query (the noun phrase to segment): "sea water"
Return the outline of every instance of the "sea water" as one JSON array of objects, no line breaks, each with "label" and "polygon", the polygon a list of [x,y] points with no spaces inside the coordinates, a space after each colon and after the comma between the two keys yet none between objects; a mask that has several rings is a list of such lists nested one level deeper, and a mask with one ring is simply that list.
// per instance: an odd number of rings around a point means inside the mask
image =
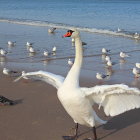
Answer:
[{"label": "sea water", "polygon": [[[110,54],[117,65],[113,66],[115,70],[115,73],[131,72],[132,68],[136,62],[140,62],[140,57],[139,53],[140,49],[140,43],[139,38],[137,39],[134,38],[135,33],[140,33],[140,25],[139,27],[140,19],[140,0],[69,0],[71,1],[62,0],[0,0],[0,48],[5,48],[8,52],[6,58],[1,57],[1,66],[3,67],[8,65],[12,65],[7,62],[16,62],[16,64],[21,65],[24,63],[25,66],[34,68],[43,69],[41,63],[42,61],[46,60],[47,66],[49,63],[54,64],[54,67],[58,66],[62,67],[66,67],[68,58],[74,58],[74,48],[71,43],[69,39],[62,39],[61,36],[65,33],[67,29],[76,28],[81,32],[82,40],[88,44],[85,46],[84,53],[85,59],[87,63],[82,68],[88,71],[89,70],[94,73],[93,76],[94,78],[96,72],[105,72],[104,69],[105,65],[101,57],[101,50],[103,47],[111,50]],[[130,54],[132,57],[127,59],[127,60],[123,66],[119,64],[119,51],[123,51]],[[47,49],[47,50],[51,51],[53,46],[57,46],[57,54],[46,58],[43,55],[43,51]],[[33,45],[37,52],[36,54],[29,54],[25,45],[27,41],[35,43]],[[16,46],[12,48],[8,48],[6,44],[8,40],[17,41]],[[56,34],[51,35],[47,33],[47,29],[51,27],[57,27]],[[115,79],[119,79],[120,77],[116,75]],[[92,65],[96,65],[97,67],[92,68]]]}]

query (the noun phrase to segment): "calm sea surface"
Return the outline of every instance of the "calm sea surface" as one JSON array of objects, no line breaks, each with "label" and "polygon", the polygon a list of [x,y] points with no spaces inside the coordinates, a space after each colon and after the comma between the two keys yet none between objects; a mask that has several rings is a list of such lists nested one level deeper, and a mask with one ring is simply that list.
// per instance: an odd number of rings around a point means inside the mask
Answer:
[{"label": "calm sea surface", "polygon": [[0,19],[14,20],[14,21],[18,20],[22,22],[23,21],[31,20],[32,21],[40,21],[40,24],[44,22],[47,22],[51,24],[55,23],[56,24],[60,24],[64,26],[67,25],[78,26],[84,28],[84,27],[91,28],[101,29],[112,30],[116,30],[118,27],[125,30],[125,31],[132,32],[140,32],[140,25],[139,27],[140,19],[140,1],[138,0],[72,0],[68,1],[64,0],[0,0]]}]

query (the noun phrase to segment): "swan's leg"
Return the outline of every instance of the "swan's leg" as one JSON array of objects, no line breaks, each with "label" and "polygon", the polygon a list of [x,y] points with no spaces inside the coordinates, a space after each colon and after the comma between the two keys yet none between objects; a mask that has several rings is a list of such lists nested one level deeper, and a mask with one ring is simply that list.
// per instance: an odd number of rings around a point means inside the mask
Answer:
[{"label": "swan's leg", "polygon": [[97,140],[97,137],[95,125],[93,128],[94,140]]},{"label": "swan's leg", "polygon": [[78,128],[79,126],[77,122],[75,125],[75,133],[74,137],[76,137],[77,139],[78,135]]}]

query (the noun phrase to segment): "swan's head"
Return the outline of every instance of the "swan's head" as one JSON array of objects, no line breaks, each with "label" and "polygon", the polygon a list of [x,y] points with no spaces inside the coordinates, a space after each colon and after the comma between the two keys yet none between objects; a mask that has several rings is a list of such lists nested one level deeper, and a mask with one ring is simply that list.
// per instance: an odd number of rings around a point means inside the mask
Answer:
[{"label": "swan's head", "polygon": [[79,31],[75,30],[68,30],[66,34],[62,36],[65,37],[70,37],[74,38],[79,37]]}]

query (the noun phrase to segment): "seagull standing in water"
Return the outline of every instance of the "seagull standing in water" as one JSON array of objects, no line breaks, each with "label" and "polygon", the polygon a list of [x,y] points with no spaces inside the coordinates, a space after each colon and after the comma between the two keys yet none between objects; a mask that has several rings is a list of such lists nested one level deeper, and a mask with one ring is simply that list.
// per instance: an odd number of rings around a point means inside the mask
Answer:
[{"label": "seagull standing in water", "polygon": [[8,43],[6,43],[10,46],[15,46],[16,42],[17,41],[11,42],[13,41],[8,41]]},{"label": "seagull standing in water", "polygon": [[57,49],[55,45],[52,49],[52,52],[56,52]]},{"label": "seagull standing in water", "polygon": [[27,42],[26,45],[27,46],[29,47],[33,45],[33,43],[29,42]]},{"label": "seagull standing in water", "polygon": [[48,33],[55,33],[53,32],[57,29],[55,28],[50,28],[49,30],[48,28]]},{"label": "seagull standing in water", "polygon": [[96,78],[100,80],[102,80],[108,77],[109,75],[102,74],[98,73],[96,73]]},{"label": "seagull standing in water", "polygon": [[74,63],[74,61],[69,58],[68,61],[68,65],[72,66]]},{"label": "seagull standing in water", "polygon": [[136,65],[135,63],[136,67],[140,69],[140,63],[136,63]]},{"label": "seagull standing in water", "polygon": [[9,53],[3,49],[0,49],[0,56],[4,56],[3,57],[7,55],[5,54]]},{"label": "seagull standing in water", "polygon": [[46,50],[45,52],[44,50],[44,54],[43,52],[44,56],[49,56],[49,52]]},{"label": "seagull standing in water", "polygon": [[74,38],[75,42],[75,60],[70,70],[65,78],[63,76],[54,74],[49,72],[43,71],[29,72],[18,78],[18,80],[23,77],[25,76],[34,79],[38,79],[46,82],[54,86],[57,90],[57,95],[62,105],[66,111],[71,117],[75,123],[75,132],[74,136],[71,137],[77,140],[78,136],[78,128],[79,124],[92,128],[92,131],[94,135],[94,140],[97,140],[96,127],[96,126],[100,124],[104,124],[108,121],[105,121],[98,117],[96,113],[93,109],[93,104],[98,104],[100,108],[100,106],[102,106],[104,111],[107,116],[115,116],[120,114],[126,111],[136,108],[140,108],[140,90],[136,88],[132,88],[127,86],[127,85],[122,84],[106,85],[98,85],[93,87],[87,88],[89,87],[80,87],[79,82],[80,73],[83,61],[83,55],[82,42],[80,38],[80,34],[79,31],[75,30],[68,30],[68,32],[62,37],[70,37]]},{"label": "seagull standing in water", "polygon": [[120,57],[123,58],[129,57],[129,55],[125,54],[127,53],[121,52],[120,53]]},{"label": "seagull standing in water", "polygon": [[135,76],[135,78],[139,78],[140,76],[140,70],[136,69],[138,68],[133,68],[132,72]]},{"label": "seagull standing in water", "polygon": [[110,50],[103,48],[102,49],[102,53],[105,54],[106,54],[110,52]]},{"label": "seagull standing in water", "polygon": [[3,68],[3,74],[8,75],[12,75],[18,73],[17,71],[10,70],[6,68]]}]

